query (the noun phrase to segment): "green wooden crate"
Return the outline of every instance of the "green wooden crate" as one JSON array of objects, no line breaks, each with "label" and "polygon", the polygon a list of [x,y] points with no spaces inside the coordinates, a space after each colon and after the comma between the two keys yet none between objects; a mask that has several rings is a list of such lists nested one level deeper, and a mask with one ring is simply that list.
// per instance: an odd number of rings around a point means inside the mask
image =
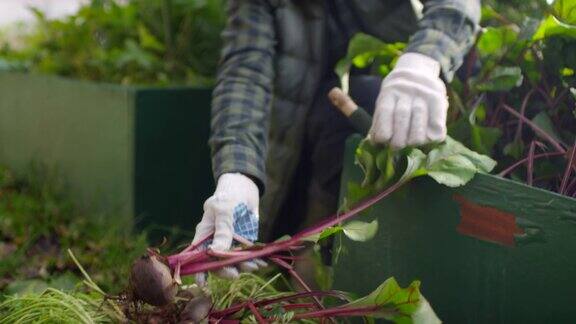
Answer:
[{"label": "green wooden crate", "polygon": [[[576,317],[576,222],[576,200],[490,175],[479,175],[464,188],[450,189],[439,185],[430,179],[418,179],[400,191],[382,201],[359,218],[366,220],[379,219],[379,230],[376,238],[366,243],[361,243],[344,240],[345,254],[340,257],[335,267],[335,288],[362,294],[369,292],[385,279],[392,276],[396,277],[403,286],[415,279],[422,280],[422,291],[445,323],[572,323]],[[347,183],[361,179],[361,172],[354,164],[354,150],[361,138],[354,136],[347,143],[344,172],[342,178],[342,197]]]},{"label": "green wooden crate", "polygon": [[0,162],[23,173],[33,161],[57,168],[69,185],[75,200],[87,209],[135,218],[141,226],[146,227],[152,223],[167,227],[174,226],[188,230],[199,220],[203,201],[213,190],[207,142],[209,123],[211,88],[147,88],[93,83],[48,76],[40,76],[12,73],[0,73]]}]

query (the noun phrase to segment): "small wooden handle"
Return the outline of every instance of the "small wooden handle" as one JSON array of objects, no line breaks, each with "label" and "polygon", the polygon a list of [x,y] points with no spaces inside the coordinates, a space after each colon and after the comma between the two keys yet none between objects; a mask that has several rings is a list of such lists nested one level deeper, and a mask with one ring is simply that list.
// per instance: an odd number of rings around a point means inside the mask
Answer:
[{"label": "small wooden handle", "polygon": [[358,107],[351,97],[345,93],[338,87],[333,87],[328,94],[328,97],[334,106],[340,111],[347,117],[350,117],[358,108]]},{"label": "small wooden handle", "polygon": [[372,122],[372,118],[363,108],[358,106],[353,100],[352,98],[339,88],[335,87],[328,94],[328,96],[333,105],[344,115],[346,116],[352,125],[356,130],[362,134],[367,135],[371,126]]}]

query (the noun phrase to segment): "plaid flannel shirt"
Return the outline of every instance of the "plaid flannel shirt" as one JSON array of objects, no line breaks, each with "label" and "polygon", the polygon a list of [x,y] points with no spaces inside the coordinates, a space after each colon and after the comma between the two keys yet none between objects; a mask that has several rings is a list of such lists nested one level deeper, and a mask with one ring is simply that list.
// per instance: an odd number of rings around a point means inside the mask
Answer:
[{"label": "plaid flannel shirt", "polygon": [[[275,36],[273,10],[267,0],[229,0],[228,5],[228,22],[223,34],[224,45],[216,86],[213,93],[211,131],[210,144],[212,151],[213,174],[216,179],[225,172],[240,172],[254,179],[262,192],[264,188],[265,179],[266,141],[268,129],[268,118],[272,103],[274,75]],[[461,65],[464,55],[472,44],[477,31],[480,12],[479,0],[427,0],[424,6],[424,16],[420,19],[418,31],[411,36],[406,52],[416,52],[430,56],[440,62],[444,79],[450,81],[457,68]]]}]

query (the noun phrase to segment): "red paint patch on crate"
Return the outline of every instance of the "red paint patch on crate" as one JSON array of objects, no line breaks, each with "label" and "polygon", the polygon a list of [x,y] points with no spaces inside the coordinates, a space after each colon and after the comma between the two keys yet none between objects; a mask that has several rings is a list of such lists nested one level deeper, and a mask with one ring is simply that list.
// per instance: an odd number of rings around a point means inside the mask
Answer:
[{"label": "red paint patch on crate", "polygon": [[453,195],[454,200],[458,202],[460,207],[461,220],[456,230],[461,234],[476,238],[482,240],[513,247],[515,245],[514,234],[524,234],[523,229],[517,226],[515,215],[497,209],[493,207],[479,205],[468,200],[460,195]]}]

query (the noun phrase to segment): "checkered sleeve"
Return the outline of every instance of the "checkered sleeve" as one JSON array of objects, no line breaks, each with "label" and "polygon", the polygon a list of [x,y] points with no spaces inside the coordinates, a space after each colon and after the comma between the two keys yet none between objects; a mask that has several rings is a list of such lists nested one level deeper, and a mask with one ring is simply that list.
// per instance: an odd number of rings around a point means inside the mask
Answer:
[{"label": "checkered sleeve", "polygon": [[455,72],[462,63],[463,58],[473,44],[475,36],[479,29],[479,23],[481,11],[480,0],[429,0],[424,2],[424,14],[419,23],[419,29],[411,38],[406,52],[415,52],[423,54],[433,58],[440,62],[444,79],[448,81],[452,79]]},{"label": "checkered sleeve", "polygon": [[272,10],[266,0],[228,0],[227,5],[228,18],[226,27],[222,35],[224,43],[216,85],[212,97],[212,112],[210,144],[212,155],[213,174],[216,179],[225,172],[240,172],[255,179],[262,192],[265,181],[265,163],[269,114],[271,107],[272,87],[274,75],[273,64],[275,35]]}]

